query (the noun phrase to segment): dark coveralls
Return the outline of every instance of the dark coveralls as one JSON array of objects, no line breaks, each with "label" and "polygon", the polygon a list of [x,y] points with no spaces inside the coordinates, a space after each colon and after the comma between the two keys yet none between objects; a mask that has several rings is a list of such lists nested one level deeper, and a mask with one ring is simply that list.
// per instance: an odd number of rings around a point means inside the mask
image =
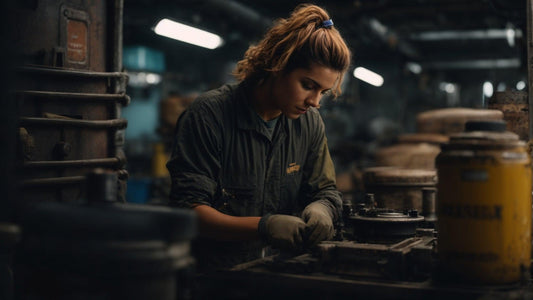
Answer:
[{"label": "dark coveralls", "polygon": [[[268,214],[280,214],[299,215],[305,206],[314,201],[320,201],[331,209],[335,226],[339,225],[342,217],[342,204],[341,195],[336,189],[334,167],[328,150],[323,121],[314,107],[295,121],[281,115],[272,134],[268,133],[268,128],[253,109],[250,103],[249,90],[246,83],[223,86],[200,95],[182,115],[177,124],[174,145],[171,158],[167,164],[172,180],[170,205],[180,207],[193,207],[200,204],[208,205],[226,214],[234,216],[262,216]],[[199,239],[193,245],[193,254],[196,258],[200,270],[207,268],[227,267],[260,257],[265,244],[261,241],[247,242],[227,242]]]}]

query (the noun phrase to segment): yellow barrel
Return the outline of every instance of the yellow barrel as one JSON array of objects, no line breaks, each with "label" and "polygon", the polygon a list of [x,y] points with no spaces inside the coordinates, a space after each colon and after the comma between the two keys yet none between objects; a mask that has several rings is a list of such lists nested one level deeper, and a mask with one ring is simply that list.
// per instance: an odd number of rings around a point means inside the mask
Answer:
[{"label": "yellow barrel", "polygon": [[516,134],[506,131],[504,121],[488,121],[486,122],[467,122],[465,132],[451,136],[449,144],[443,146],[436,160],[438,183],[437,201],[438,231],[437,247],[440,269],[444,277],[465,282],[484,284],[505,284],[519,281],[522,275],[528,274],[531,260],[531,220],[532,216],[531,185],[531,162],[524,143]]}]

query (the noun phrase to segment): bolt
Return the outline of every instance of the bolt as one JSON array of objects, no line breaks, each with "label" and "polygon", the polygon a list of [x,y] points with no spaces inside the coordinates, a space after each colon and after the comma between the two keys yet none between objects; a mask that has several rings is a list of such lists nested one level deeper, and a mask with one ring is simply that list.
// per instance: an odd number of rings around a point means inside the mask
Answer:
[{"label": "bolt", "polygon": [[61,141],[57,143],[56,144],[54,148],[54,152],[57,157],[62,159],[63,158],[67,157],[71,152],[72,150],[72,145],[69,143],[62,141]]}]

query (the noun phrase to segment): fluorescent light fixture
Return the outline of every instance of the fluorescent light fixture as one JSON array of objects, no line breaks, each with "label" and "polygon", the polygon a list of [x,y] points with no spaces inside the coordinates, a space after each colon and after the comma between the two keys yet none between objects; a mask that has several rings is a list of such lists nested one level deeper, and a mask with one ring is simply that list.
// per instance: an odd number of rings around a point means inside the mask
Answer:
[{"label": "fluorescent light fixture", "polygon": [[441,82],[439,85],[440,90],[444,91],[449,94],[455,93],[457,89],[456,88],[456,84],[448,82]]},{"label": "fluorescent light fixture", "polygon": [[223,39],[219,36],[215,34],[202,30],[186,25],[173,21],[165,18],[159,21],[157,25],[155,26],[154,31],[156,34],[178,40],[198,46],[210,49],[214,49],[221,46],[223,43]]},{"label": "fluorescent light fixture", "polygon": [[498,69],[513,68],[517,68],[521,66],[521,60],[518,58],[510,58],[508,59],[485,59],[473,60],[451,61],[437,61],[425,63],[422,66],[423,68],[428,69]]},{"label": "fluorescent light fixture", "polygon": [[145,78],[146,82],[146,83],[151,84],[155,84],[153,85],[160,83],[162,80],[161,75],[153,73],[147,73]]},{"label": "fluorescent light fixture", "polygon": [[448,31],[432,31],[415,33],[410,35],[409,38],[413,40],[430,41],[454,40],[467,39],[508,39],[511,34],[513,37],[520,38],[522,37],[522,31],[519,29],[513,29],[513,32],[510,32],[509,29],[488,29],[486,30],[470,30]]},{"label": "fluorescent light fixture", "polygon": [[510,47],[514,47],[515,45],[515,39],[516,33],[514,29],[513,28],[509,28],[507,29],[506,30],[506,36],[508,44]]},{"label": "fluorescent light fixture", "polygon": [[483,92],[484,96],[489,97],[491,97],[493,94],[493,86],[491,82],[486,81],[483,85]]},{"label": "fluorescent light fixture", "polygon": [[128,85],[129,85],[133,87],[141,88],[145,88],[151,85],[155,85],[159,84],[162,80],[162,76],[160,74],[144,72],[128,72],[128,78],[129,76]]},{"label": "fluorescent light fixture", "polygon": [[413,62],[408,62],[406,65],[408,69],[412,72],[416,74],[420,74],[422,70],[422,68],[420,64]]},{"label": "fluorescent light fixture", "polygon": [[361,80],[377,87],[381,86],[384,82],[384,80],[382,76],[363,67],[357,67],[353,72],[353,76]]},{"label": "fluorescent light fixture", "polygon": [[455,85],[451,83],[447,83],[445,86],[444,90],[448,93],[454,93],[455,91]]}]

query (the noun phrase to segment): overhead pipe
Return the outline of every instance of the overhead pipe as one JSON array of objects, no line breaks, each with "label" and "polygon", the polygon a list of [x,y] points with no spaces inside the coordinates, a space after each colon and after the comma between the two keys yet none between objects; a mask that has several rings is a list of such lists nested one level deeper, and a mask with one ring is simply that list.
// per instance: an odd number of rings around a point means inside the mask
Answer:
[{"label": "overhead pipe", "polygon": [[230,0],[206,0],[206,5],[214,9],[219,12],[225,13],[229,17],[242,22],[242,23],[247,24],[245,27],[255,29],[259,32],[263,32],[272,25],[272,20],[263,16],[255,10],[236,1]]}]

